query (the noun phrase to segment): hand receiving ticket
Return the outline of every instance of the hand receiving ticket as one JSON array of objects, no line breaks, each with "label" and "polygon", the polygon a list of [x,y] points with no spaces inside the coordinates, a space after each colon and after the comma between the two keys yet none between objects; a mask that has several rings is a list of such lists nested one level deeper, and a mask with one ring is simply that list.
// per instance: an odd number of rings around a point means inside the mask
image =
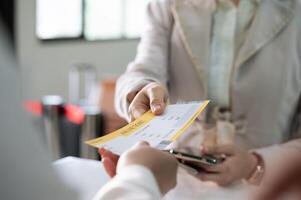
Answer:
[{"label": "hand receiving ticket", "polygon": [[149,142],[151,146],[159,149],[163,149],[178,138],[194,121],[201,113],[205,108],[208,105],[209,101],[204,101],[200,102],[196,102],[185,104],[176,104],[167,106],[164,113],[160,116],[156,116],[149,111],[142,116],[138,119],[132,122],[126,126],[120,129],[105,136],[85,142],[90,145],[98,148],[103,147],[117,154],[120,154],[132,147],[136,143],[140,141],[145,141]]}]

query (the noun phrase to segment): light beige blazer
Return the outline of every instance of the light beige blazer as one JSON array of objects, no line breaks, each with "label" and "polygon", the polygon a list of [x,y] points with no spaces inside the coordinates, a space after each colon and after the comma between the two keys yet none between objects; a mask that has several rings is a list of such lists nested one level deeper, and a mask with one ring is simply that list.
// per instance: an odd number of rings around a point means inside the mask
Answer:
[{"label": "light beige blazer", "polygon": [[[234,120],[243,118],[246,122],[245,126],[246,132],[236,136],[237,143],[249,149],[264,148],[259,150],[266,159],[270,159],[269,163],[273,162],[272,157],[281,151],[296,150],[287,146],[296,145],[301,152],[300,141],[284,145],[270,146],[288,141],[300,135],[300,115],[296,108],[301,101],[301,0],[263,0],[258,10],[253,23],[242,47],[236,58],[234,69],[232,73],[231,92],[231,107]],[[125,97],[128,93],[139,89],[146,84],[154,81],[167,84],[171,102],[201,100],[207,98],[207,75],[209,64],[210,42],[212,19],[212,0],[157,0],[151,2],[148,7],[144,33],[138,51],[135,61],[130,64],[125,72],[118,81],[116,95],[116,109],[121,116],[128,118],[128,103]]]}]

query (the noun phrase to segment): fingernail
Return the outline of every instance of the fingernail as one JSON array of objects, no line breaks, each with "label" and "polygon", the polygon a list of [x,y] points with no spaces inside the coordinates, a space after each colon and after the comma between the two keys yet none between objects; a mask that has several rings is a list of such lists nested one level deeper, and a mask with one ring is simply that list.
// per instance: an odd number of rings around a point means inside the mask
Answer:
[{"label": "fingernail", "polygon": [[204,154],[208,151],[206,147],[202,146],[200,148],[201,153]]},{"label": "fingernail", "polygon": [[150,144],[146,141],[142,141],[138,143],[141,145],[144,146],[150,146]]},{"label": "fingernail", "polygon": [[161,110],[161,105],[157,104],[158,105],[154,105],[152,106],[153,112],[159,112],[157,111]]},{"label": "fingernail", "polygon": [[131,149],[135,149],[143,147],[145,147],[149,146],[149,143],[145,141],[142,141],[138,142],[131,147]]},{"label": "fingernail", "polygon": [[136,119],[140,117],[140,116],[144,113],[139,110],[135,110],[133,113],[133,114],[135,118]]},{"label": "fingernail", "polygon": [[106,152],[107,151],[103,148],[100,148],[98,151],[100,155],[104,155]]}]

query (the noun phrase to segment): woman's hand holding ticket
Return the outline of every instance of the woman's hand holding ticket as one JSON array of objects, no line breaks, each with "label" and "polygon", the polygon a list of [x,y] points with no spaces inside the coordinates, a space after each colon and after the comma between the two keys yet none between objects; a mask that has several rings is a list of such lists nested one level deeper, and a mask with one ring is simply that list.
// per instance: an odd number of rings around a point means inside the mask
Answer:
[{"label": "woman's hand holding ticket", "polygon": [[129,109],[129,113],[131,118],[131,122],[138,118],[150,109],[154,114],[159,115],[163,113],[166,106],[166,102],[168,98],[168,94],[167,90],[162,84],[156,83],[150,83],[145,86],[139,91],[134,93],[130,93],[127,97],[127,98],[130,103]]}]

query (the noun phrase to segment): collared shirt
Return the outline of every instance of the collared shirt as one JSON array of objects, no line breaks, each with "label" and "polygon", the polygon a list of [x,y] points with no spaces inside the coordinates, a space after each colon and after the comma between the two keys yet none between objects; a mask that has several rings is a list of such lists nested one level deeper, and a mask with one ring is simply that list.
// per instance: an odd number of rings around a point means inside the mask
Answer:
[{"label": "collared shirt", "polygon": [[210,65],[208,73],[208,96],[214,106],[225,107],[230,107],[230,92],[232,72],[236,56],[245,39],[248,31],[253,21],[260,0],[241,0],[238,6],[235,5],[232,0],[215,0],[215,7],[213,19],[213,26],[211,38],[211,44]]}]

